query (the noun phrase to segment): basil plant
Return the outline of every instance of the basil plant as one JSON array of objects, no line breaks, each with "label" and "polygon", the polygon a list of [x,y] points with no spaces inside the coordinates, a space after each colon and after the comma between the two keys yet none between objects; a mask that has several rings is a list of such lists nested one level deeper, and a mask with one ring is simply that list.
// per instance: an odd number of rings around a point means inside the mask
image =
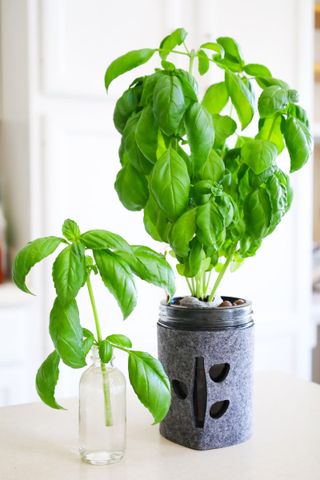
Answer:
[{"label": "basil plant", "polygon": [[[16,285],[24,292],[31,293],[26,284],[26,277],[33,266],[56,251],[57,247],[63,247],[53,263],[52,274],[56,295],[50,315],[49,331],[54,347],[53,351],[42,364],[36,375],[36,389],[42,401],[51,407],[58,409],[62,408],[55,399],[55,390],[59,375],[59,365],[60,361],[72,368],[78,369],[86,366],[86,356],[93,345],[98,349],[101,363],[105,404],[105,417],[107,426],[112,425],[112,415],[110,408],[107,374],[105,366],[111,359],[114,348],[128,353],[128,366],[130,382],[141,403],[150,410],[156,424],[167,415],[171,400],[170,383],[160,362],[148,353],[134,350],[129,338],[121,334],[113,334],[103,337],[90,276],[98,274],[106,287],[118,302],[124,318],[128,317],[136,305],[137,295],[134,279],[135,275],[146,281],[165,289],[170,297],[174,292],[174,278],[172,270],[163,255],[157,253],[148,247],[130,245],[120,236],[107,230],[91,230],[81,234],[78,225],[69,219],[64,222],[62,230],[63,237],[50,236],[37,239],[27,244],[16,256],[13,267],[13,278]],[[92,309],[96,335],[90,330],[81,326],[76,297],[83,286],[87,288],[88,294]]]},{"label": "basil plant", "polygon": [[[229,37],[219,37],[216,41],[202,44],[198,50],[190,50],[185,43],[187,32],[181,27],[162,40],[159,47],[131,51],[111,62],[105,74],[106,89],[116,77],[145,63],[155,55],[159,55],[160,66],[149,74],[135,79],[117,101],[114,112],[114,123],[121,136],[119,152],[121,167],[114,184],[121,203],[129,210],[144,210],[144,226],[152,238],[170,245],[171,253],[177,260],[177,270],[187,280],[192,296],[212,300],[224,274],[230,264],[232,270],[238,267],[245,258],[255,255],[265,237],[272,233],[290,207],[292,200],[292,191],[288,174],[282,168],[281,152],[286,149],[290,157],[290,173],[297,171],[307,162],[312,150],[312,138],[306,113],[298,103],[298,93],[285,82],[273,76],[265,65],[245,62],[237,42]],[[197,82],[193,74],[195,61],[199,75],[206,75],[212,67],[222,70],[223,80],[209,85],[202,98],[198,94]],[[173,63],[177,55],[182,56],[188,61],[188,70],[180,69]],[[253,122],[254,135],[250,136],[245,132],[257,112],[258,122]],[[210,277],[213,270],[217,273],[216,281],[210,287]]]}]

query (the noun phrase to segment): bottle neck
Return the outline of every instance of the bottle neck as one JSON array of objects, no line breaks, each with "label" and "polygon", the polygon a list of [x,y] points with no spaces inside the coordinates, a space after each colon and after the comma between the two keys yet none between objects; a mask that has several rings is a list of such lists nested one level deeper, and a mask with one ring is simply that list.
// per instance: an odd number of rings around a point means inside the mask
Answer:
[{"label": "bottle neck", "polygon": [[[102,363],[100,358],[99,355],[98,347],[95,346],[91,348],[90,353],[90,359],[92,363],[92,365],[98,368],[101,367],[101,363]],[[108,364],[104,364],[107,365],[109,367],[113,367],[114,356],[112,356],[112,358]]]}]

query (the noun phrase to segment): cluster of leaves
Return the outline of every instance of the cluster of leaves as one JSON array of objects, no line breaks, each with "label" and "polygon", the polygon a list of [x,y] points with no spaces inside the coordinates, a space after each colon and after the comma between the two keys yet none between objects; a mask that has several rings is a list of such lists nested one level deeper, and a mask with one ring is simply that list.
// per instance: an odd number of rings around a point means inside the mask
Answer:
[{"label": "cluster of leaves", "polygon": [[73,368],[83,368],[86,364],[86,357],[92,346],[96,346],[103,365],[111,360],[113,349],[117,348],[128,353],[128,365],[130,381],[139,399],[150,411],[154,417],[155,422],[161,421],[166,414],[170,405],[170,384],[160,362],[147,353],[133,350],[131,342],[126,336],[118,334],[110,335],[103,340],[97,314],[94,310],[98,338],[89,330],[81,326],[76,298],[81,288],[87,284],[91,301],[93,297],[90,274],[99,274],[104,284],[116,299],[125,318],[131,313],[136,304],[136,290],[134,280],[135,275],[146,281],[165,289],[171,297],[174,292],[174,278],[172,270],[164,257],[147,247],[130,245],[120,236],[107,230],[91,230],[81,234],[78,226],[73,220],[65,220],[62,230],[64,238],[53,236],[40,238],[27,244],[16,256],[13,268],[13,279],[17,286],[26,293],[31,293],[26,285],[26,277],[33,266],[54,252],[61,245],[65,245],[54,261],[52,271],[53,280],[57,296],[51,309],[49,331],[55,349],[47,358],[39,369],[36,378],[36,385],[39,396],[48,405],[54,408],[61,408],[55,399],[55,390],[59,375],[59,365],[60,361]]},{"label": "cluster of leaves", "polygon": [[[231,261],[236,267],[246,257],[254,255],[265,237],[273,231],[290,207],[292,194],[288,175],[277,165],[277,157],[285,147],[289,151],[292,173],[306,164],[312,149],[312,139],[305,110],[297,104],[298,94],[283,81],[273,77],[269,69],[262,64],[246,64],[236,41],[228,37],[220,37],[216,41],[203,44],[198,51],[188,50],[185,44],[186,31],[180,27],[162,41],[159,48],[132,51],[114,60],[107,69],[105,83],[107,89],[116,77],[148,61],[158,51],[162,66],[149,75],[137,78],[117,101],[114,112],[114,124],[122,136],[119,155],[122,168],[117,175],[115,187],[121,201],[128,210],[144,210],[144,222],[147,232],[156,240],[170,244],[178,263],[178,272],[191,280],[191,292],[197,296],[206,297],[208,285],[207,274],[213,269],[220,271]],[[224,80],[208,87],[201,101],[198,96],[197,83],[191,72],[195,58],[198,62],[198,73],[204,75],[212,64],[224,71]],[[189,57],[189,72],[176,67],[167,57],[171,53]],[[257,109],[259,114],[258,131],[252,138],[239,133],[239,129],[244,130],[252,121]],[[262,90],[256,103],[253,82]],[[178,45],[184,45],[186,51],[174,50]],[[232,118],[233,109],[238,117]]]}]

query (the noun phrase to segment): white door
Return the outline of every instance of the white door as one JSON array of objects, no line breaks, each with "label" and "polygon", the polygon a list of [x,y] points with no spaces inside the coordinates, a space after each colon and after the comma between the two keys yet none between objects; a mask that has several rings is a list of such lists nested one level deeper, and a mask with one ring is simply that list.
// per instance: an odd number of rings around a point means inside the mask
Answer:
[{"label": "white door", "polygon": [[[248,62],[266,63],[277,77],[283,78],[301,91],[304,104],[310,105],[311,67],[312,58],[305,54],[312,42],[312,2],[291,0],[265,2],[252,0],[171,0],[119,0],[115,2],[103,0],[20,0],[25,6],[25,20],[28,33],[29,64],[26,70],[29,79],[28,100],[30,127],[30,186],[32,193],[30,228],[31,235],[58,234],[65,217],[74,218],[83,229],[104,228],[123,234],[131,243],[145,243],[160,250],[164,247],[152,241],[144,231],[141,214],[126,211],[119,202],[113,186],[119,163],[117,155],[119,137],[111,121],[115,101],[133,78],[150,71],[156,60],[134,72],[126,74],[112,85],[107,97],[104,87],[104,73],[107,65],[116,57],[130,49],[158,46],[160,39],[176,27],[183,26],[190,31],[190,47],[221,35],[228,35],[238,39]],[[266,240],[256,257],[248,260],[242,269],[225,279],[222,293],[251,298],[254,302],[255,318],[257,326],[256,368],[278,369],[309,376],[311,336],[309,302],[311,234],[310,225],[311,198],[309,194],[311,183],[311,170],[307,168],[295,178],[295,201],[291,211],[273,236]],[[98,306],[104,321],[105,333],[124,332],[131,336],[136,347],[156,353],[156,325],[158,305],[163,293],[139,282],[139,304],[132,316],[123,324],[118,307],[110,295],[101,286],[97,287]],[[54,295],[51,285],[49,261],[42,276],[44,283],[38,282],[39,292],[44,300],[41,316],[42,337],[47,339],[39,348],[38,356],[52,348],[47,335],[48,314]],[[63,372],[61,394],[74,393],[77,383],[75,372]],[[92,321],[86,292],[82,293],[80,303],[84,325]],[[125,359],[120,357],[120,363],[125,369]],[[2,0],[2,8],[8,4],[8,0]],[[178,287],[182,291],[182,282],[178,279]]]}]

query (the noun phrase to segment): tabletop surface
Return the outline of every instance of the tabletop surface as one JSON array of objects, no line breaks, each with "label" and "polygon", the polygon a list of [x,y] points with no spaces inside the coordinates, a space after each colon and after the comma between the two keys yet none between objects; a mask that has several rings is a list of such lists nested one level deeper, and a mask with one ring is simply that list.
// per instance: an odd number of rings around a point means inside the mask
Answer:
[{"label": "tabletop surface", "polygon": [[254,401],[254,435],[248,442],[223,449],[204,451],[194,451],[172,443],[161,437],[157,426],[152,426],[150,416],[132,395],[128,394],[128,425],[127,450],[124,459],[118,464],[99,467],[81,463],[77,451],[77,401],[69,400],[63,404],[70,408],[66,411],[54,411],[40,403],[0,408],[0,480],[93,480],[97,479],[120,480],[263,480],[320,480],[320,386],[278,373],[264,373],[256,375]]}]

